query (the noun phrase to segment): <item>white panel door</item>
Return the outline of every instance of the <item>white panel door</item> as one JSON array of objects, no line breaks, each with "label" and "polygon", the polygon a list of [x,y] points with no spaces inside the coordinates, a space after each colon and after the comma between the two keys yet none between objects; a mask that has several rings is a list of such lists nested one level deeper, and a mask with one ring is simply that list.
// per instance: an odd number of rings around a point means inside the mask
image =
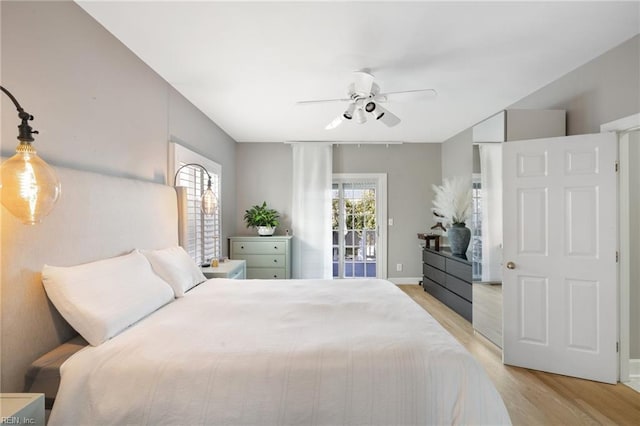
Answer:
[{"label": "white panel door", "polygon": [[599,134],[509,142],[503,144],[504,255],[503,276],[504,363],[517,366],[611,383],[617,381],[617,228],[617,178],[615,168],[617,156],[617,139],[614,133]]}]

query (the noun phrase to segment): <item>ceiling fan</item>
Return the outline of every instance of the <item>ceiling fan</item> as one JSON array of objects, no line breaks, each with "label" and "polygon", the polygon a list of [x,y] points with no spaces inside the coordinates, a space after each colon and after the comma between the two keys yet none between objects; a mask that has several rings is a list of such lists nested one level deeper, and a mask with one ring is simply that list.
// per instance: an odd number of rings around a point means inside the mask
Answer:
[{"label": "ceiling fan", "polygon": [[402,96],[434,96],[438,93],[433,89],[420,89],[381,93],[379,85],[374,81],[375,79],[373,75],[365,71],[354,71],[354,80],[348,87],[347,98],[298,101],[297,105],[304,105],[333,102],[347,102],[349,103],[345,111],[337,117],[324,128],[328,130],[338,127],[343,121],[355,119],[356,122],[362,124],[367,121],[367,114],[369,114],[376,120],[380,121],[389,127],[392,127],[400,123],[400,118],[395,115],[380,105],[380,104]]}]

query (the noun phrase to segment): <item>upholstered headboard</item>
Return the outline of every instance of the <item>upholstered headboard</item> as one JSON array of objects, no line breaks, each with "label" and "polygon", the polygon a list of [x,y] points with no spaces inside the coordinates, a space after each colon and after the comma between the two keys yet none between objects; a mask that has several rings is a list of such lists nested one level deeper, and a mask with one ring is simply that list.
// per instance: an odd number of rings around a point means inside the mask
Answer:
[{"label": "upholstered headboard", "polygon": [[175,190],[170,186],[62,168],[55,168],[62,183],[62,195],[53,212],[38,225],[28,226],[22,224],[4,209],[0,207],[1,253],[1,282],[0,289],[1,311],[1,392],[19,392],[23,390],[25,372],[32,361],[77,334],[62,318],[48,300],[42,285],[40,272],[44,264],[68,266],[123,254],[135,248],[160,248],[178,245],[178,214]]}]

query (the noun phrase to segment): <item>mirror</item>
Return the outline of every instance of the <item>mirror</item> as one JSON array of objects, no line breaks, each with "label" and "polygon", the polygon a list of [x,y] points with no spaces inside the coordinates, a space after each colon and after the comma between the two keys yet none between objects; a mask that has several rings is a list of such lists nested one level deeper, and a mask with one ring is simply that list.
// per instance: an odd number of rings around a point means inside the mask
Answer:
[{"label": "mirror", "polygon": [[471,247],[472,255],[473,305],[473,328],[502,349],[502,150],[501,143],[478,143],[473,145],[473,173],[472,177],[473,193],[473,211],[471,223],[472,236]]}]

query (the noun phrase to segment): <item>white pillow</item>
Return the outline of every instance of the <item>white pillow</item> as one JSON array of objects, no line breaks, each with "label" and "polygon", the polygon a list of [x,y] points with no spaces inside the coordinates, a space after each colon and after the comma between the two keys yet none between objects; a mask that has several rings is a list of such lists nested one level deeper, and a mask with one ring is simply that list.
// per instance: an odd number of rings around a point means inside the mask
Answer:
[{"label": "white pillow", "polygon": [[43,284],[50,300],[70,325],[92,345],[96,346],[107,340],[172,300],[175,296],[170,286],[154,274],[149,263],[141,253],[136,250],[129,254],[118,257],[70,267],[58,267],[45,265],[42,272]]},{"label": "white pillow", "polygon": [[152,265],[154,272],[172,287],[176,297],[183,297],[186,291],[205,281],[206,279],[201,270],[182,247],[177,246],[159,250],[143,250],[142,252]]}]

